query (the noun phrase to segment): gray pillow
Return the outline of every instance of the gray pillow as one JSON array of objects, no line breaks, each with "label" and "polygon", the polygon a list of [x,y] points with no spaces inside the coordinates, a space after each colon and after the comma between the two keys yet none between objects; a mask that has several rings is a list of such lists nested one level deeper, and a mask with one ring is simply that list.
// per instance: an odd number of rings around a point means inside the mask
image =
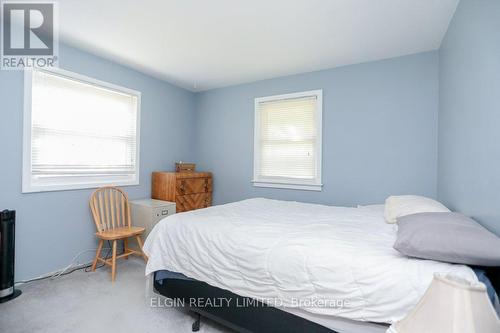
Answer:
[{"label": "gray pillow", "polygon": [[500,238],[495,235],[470,218],[459,213],[447,212],[436,212],[434,213],[421,213],[409,215],[398,218],[398,233],[394,248],[403,254],[412,257],[435,260],[444,262],[484,266],[500,266]]}]

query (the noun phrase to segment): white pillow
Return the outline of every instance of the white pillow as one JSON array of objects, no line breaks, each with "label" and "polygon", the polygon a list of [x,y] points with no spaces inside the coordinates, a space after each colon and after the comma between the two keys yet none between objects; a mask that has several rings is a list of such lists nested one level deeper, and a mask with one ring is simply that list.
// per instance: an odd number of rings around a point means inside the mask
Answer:
[{"label": "white pillow", "polygon": [[398,218],[404,216],[418,213],[435,212],[450,212],[450,210],[437,201],[423,196],[407,195],[400,196],[391,196],[386,199],[385,204],[384,216],[387,223],[396,223]]}]

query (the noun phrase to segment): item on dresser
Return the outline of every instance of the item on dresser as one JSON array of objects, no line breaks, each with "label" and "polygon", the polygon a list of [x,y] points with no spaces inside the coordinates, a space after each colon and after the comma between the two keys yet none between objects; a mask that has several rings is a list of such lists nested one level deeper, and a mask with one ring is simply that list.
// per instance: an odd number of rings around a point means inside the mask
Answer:
[{"label": "item on dresser", "polygon": [[152,198],[155,199],[174,202],[176,203],[176,212],[184,212],[197,209],[204,208],[211,206],[212,200],[212,174],[209,172],[153,172],[152,177]]},{"label": "item on dresser", "polygon": [[176,172],[195,172],[196,164],[192,163],[186,163],[181,161],[177,163],[175,163],[175,166]]},{"label": "item on dresser", "polygon": [[143,233],[145,239],[156,224],[161,220],[166,217],[175,213],[176,211],[176,206],[175,202],[165,201],[153,199],[142,199],[140,200],[136,200],[130,201],[131,206],[132,220],[134,225],[145,228],[144,235]]}]

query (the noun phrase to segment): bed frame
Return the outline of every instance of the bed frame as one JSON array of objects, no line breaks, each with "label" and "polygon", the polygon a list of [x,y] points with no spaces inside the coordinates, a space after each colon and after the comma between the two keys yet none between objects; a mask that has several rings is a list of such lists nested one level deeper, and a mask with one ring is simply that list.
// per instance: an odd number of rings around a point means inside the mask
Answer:
[{"label": "bed frame", "polygon": [[486,274],[490,281],[493,287],[496,291],[499,297],[500,297],[500,267],[481,267],[485,270]]},{"label": "bed frame", "polygon": [[[156,272],[151,277],[153,284],[153,292],[176,301],[175,304],[184,304],[183,308],[196,314],[196,318],[191,330],[195,332],[199,330],[202,316],[238,332],[254,332],[265,333],[278,332],[301,333],[341,333],[319,324],[247,297],[243,297],[226,290],[212,286],[204,282],[190,279],[166,278],[160,281],[156,281]],[[231,299],[229,306],[210,306],[200,307],[190,306],[189,300],[199,298],[206,300]],[[500,267],[483,267],[491,283],[496,291],[500,291]],[[361,327],[359,323],[358,327],[345,330],[359,332],[380,332],[380,328],[373,330],[373,327]]]},{"label": "bed frame", "polygon": [[[195,313],[197,317],[192,327],[192,331],[195,332],[199,330],[201,317],[208,318],[238,332],[253,332],[266,333],[277,332],[300,333],[339,333],[318,324],[249,298],[240,296],[226,290],[211,286],[204,282],[193,280],[189,280],[170,278],[166,278],[160,283],[154,279],[154,291],[165,297],[175,300],[177,305],[184,303],[184,308]],[[189,306],[189,300],[197,298],[216,300],[223,298],[232,300],[229,306],[219,307],[215,306],[195,307]]]}]

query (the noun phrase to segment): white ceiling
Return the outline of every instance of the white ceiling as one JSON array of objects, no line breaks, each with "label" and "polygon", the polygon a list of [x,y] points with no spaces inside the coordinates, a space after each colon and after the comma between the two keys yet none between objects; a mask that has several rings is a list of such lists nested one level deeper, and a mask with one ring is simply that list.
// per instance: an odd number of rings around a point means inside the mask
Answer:
[{"label": "white ceiling", "polygon": [[281,76],[382,59],[438,49],[455,10],[459,0],[213,0],[60,0],[60,32],[62,41],[194,91],[198,91]]}]

